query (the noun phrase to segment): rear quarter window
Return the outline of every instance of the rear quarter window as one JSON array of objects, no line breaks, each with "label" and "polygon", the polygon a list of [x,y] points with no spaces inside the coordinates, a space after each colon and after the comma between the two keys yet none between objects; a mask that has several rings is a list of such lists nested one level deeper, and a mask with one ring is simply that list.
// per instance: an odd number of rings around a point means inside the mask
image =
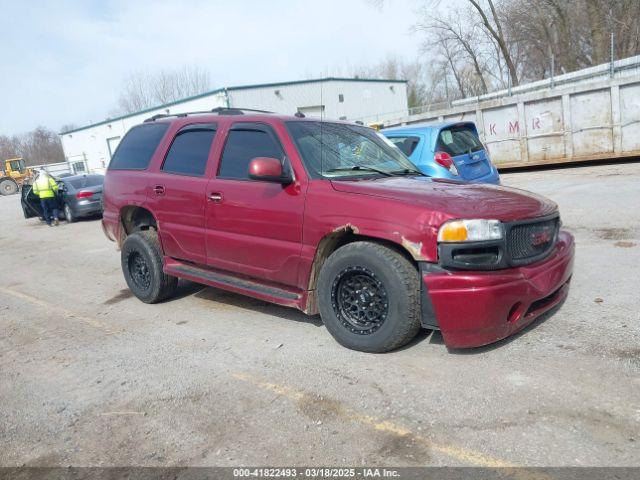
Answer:
[{"label": "rear quarter window", "polygon": [[118,146],[109,165],[109,170],[143,170],[147,168],[151,159],[161,140],[169,127],[169,123],[154,123],[135,126],[125,136]]},{"label": "rear quarter window", "polygon": [[395,137],[389,137],[389,140],[407,156],[410,156],[414,152],[418,145],[420,141],[420,137],[414,136],[405,136],[399,137],[393,136]]}]

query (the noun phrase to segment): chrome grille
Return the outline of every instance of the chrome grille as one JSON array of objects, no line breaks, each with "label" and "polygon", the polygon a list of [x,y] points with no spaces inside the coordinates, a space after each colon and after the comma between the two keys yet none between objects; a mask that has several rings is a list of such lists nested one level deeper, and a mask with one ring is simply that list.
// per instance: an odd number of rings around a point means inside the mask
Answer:
[{"label": "chrome grille", "polygon": [[559,225],[559,218],[553,218],[547,220],[516,224],[509,228],[507,236],[507,248],[512,262],[521,264],[540,259],[549,253],[554,246],[557,236]]}]

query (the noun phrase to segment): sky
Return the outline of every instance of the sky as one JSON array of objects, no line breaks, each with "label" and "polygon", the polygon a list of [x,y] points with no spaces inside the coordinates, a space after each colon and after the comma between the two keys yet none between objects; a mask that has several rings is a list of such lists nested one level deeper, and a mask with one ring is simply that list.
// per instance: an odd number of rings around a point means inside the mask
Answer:
[{"label": "sky", "polygon": [[20,134],[41,125],[57,131],[65,124],[80,126],[103,120],[116,108],[124,77],[132,71],[154,71],[194,65],[207,69],[214,88],[257,83],[296,80],[349,71],[350,67],[374,64],[391,55],[414,61],[420,54],[420,37],[411,31],[422,0],[286,0],[166,1],[162,0],[64,1],[30,1],[0,0],[0,135]]}]

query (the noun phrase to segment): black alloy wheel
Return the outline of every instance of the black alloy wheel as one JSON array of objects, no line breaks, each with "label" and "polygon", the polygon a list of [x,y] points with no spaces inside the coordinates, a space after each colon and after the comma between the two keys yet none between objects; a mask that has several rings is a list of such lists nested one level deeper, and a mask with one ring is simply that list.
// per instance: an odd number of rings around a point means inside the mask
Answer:
[{"label": "black alloy wheel", "polygon": [[353,333],[361,335],[368,335],[373,333],[381,327],[387,318],[388,312],[388,294],[383,284],[371,270],[361,266],[352,266],[343,270],[336,276],[332,286],[332,292],[331,296],[332,306],[336,315],[341,321],[343,326]]}]

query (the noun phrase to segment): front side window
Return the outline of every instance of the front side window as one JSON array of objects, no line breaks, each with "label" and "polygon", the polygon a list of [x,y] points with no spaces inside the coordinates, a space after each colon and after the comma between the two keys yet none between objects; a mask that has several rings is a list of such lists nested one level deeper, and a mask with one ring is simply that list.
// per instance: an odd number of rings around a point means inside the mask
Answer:
[{"label": "front side window", "polygon": [[447,128],[440,131],[436,147],[436,151],[443,151],[452,156],[467,154],[484,149],[475,131],[472,127],[465,125]]},{"label": "front side window", "polygon": [[143,170],[147,168],[152,157],[169,126],[169,123],[150,123],[133,127],[125,136],[117,148],[109,165],[109,170]]},{"label": "front side window", "polygon": [[239,129],[237,130],[231,130],[228,135],[219,170],[218,176],[222,178],[241,179],[248,179],[248,169],[250,161],[257,157],[267,157],[283,159],[283,152],[281,147],[271,134],[261,130]]},{"label": "front side window", "polygon": [[188,129],[178,132],[165,158],[162,168],[163,172],[171,173],[190,176],[203,176],[205,172],[207,162],[215,133],[215,129],[204,127],[188,127]]},{"label": "front side window", "polygon": [[356,125],[309,121],[286,122],[292,136],[300,154],[308,170],[317,176],[322,176],[330,178],[359,175],[382,175],[420,174],[406,156],[388,139],[372,129]]}]

